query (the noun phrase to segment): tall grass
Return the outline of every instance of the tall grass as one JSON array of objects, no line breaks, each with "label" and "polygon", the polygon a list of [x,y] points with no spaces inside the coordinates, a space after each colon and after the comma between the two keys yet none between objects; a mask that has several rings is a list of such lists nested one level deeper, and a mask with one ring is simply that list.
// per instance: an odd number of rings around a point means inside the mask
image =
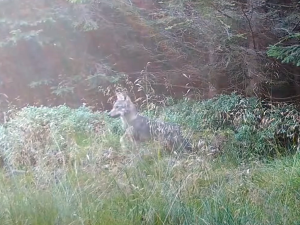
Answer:
[{"label": "tall grass", "polygon": [[299,188],[300,180],[300,158],[298,155],[293,157],[274,161],[268,164],[257,164],[235,167],[217,162],[201,162],[197,157],[177,160],[169,158],[147,160],[141,159],[129,168],[125,166],[115,173],[101,170],[68,168],[61,179],[43,186],[36,182],[32,174],[27,174],[9,178],[2,176],[0,188],[1,193],[0,200],[1,209],[0,214],[1,224],[299,224],[300,220],[298,209],[300,202]]},{"label": "tall grass", "polygon": [[[119,121],[110,119],[100,113],[93,113],[87,109],[72,110],[64,107],[50,109],[45,116],[46,108],[26,108],[19,112],[9,123],[2,127],[0,142],[5,163],[0,174],[0,224],[119,224],[216,224],[300,224],[300,216],[298,208],[300,202],[300,154],[281,156],[266,160],[251,157],[246,160],[240,154],[241,145],[232,143],[232,132],[226,136],[230,141],[222,146],[227,150],[214,158],[208,155],[201,149],[193,154],[160,154],[158,147],[150,145],[144,146],[136,153],[121,150],[118,139],[121,132]],[[214,136],[226,133],[229,128],[216,131],[209,129],[199,130],[200,136],[212,141]],[[167,113],[162,117],[180,123],[181,115],[178,111],[178,117]],[[37,115],[48,117],[43,120]],[[41,124],[36,121],[50,121]],[[55,126],[47,126],[55,121]],[[19,135],[18,140],[12,139]],[[28,138],[22,138],[24,134]],[[81,125],[77,126],[79,120]],[[30,160],[34,155],[34,160]]]}]

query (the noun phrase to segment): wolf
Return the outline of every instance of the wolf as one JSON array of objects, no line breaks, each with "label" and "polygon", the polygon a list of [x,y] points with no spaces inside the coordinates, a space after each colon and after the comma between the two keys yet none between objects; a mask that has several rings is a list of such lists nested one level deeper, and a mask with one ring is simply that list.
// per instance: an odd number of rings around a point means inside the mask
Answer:
[{"label": "wolf", "polygon": [[131,100],[129,96],[125,93],[116,93],[117,99],[113,106],[112,110],[109,112],[109,116],[113,118],[121,118],[125,131],[124,135],[121,137],[120,142],[123,147],[127,140],[134,144],[149,141],[158,141],[162,146],[162,147],[171,152],[182,148],[188,151],[192,151],[192,146],[190,143],[190,141],[183,137],[180,127],[177,125],[169,123],[152,120],[146,117],[139,114],[134,103]]}]

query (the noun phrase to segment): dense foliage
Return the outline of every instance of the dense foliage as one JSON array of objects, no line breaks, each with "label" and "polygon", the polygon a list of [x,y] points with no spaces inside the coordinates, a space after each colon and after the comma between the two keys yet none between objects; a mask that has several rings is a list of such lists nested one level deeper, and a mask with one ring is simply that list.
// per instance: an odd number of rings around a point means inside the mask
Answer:
[{"label": "dense foliage", "polygon": [[183,124],[188,128],[193,130],[202,132],[202,138],[208,142],[212,141],[204,133],[208,130],[213,130],[217,133],[221,133],[226,134],[226,139],[228,139],[223,145],[218,147],[222,151],[233,151],[239,154],[239,157],[246,159],[260,157],[265,158],[294,153],[299,149],[299,124],[300,114],[294,105],[280,104],[274,105],[262,102],[256,98],[244,98],[239,95],[233,94],[231,95],[224,95],[205,101],[193,104],[189,101],[185,101],[166,110],[168,120]]}]

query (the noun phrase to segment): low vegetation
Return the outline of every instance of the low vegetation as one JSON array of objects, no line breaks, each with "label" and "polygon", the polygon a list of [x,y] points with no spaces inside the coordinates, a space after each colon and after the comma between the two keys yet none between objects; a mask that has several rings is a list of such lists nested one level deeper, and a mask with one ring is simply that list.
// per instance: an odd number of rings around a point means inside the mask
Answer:
[{"label": "low vegetation", "polygon": [[292,105],[272,105],[260,102],[255,98],[247,99],[235,94],[200,102],[184,100],[176,102],[167,108],[145,113],[151,116],[180,124],[184,127],[185,134],[191,138],[197,151],[190,153],[167,154],[154,144],[147,144],[137,151],[127,151],[120,148],[119,138],[122,132],[119,120],[109,118],[105,113],[93,112],[87,107],[72,109],[62,106],[52,108],[42,107],[26,107],[15,113],[9,121],[0,126],[0,147],[2,162],[2,169],[0,177],[0,224],[184,224],[300,224],[298,209],[300,202],[300,156],[298,152],[298,129],[299,113]]}]

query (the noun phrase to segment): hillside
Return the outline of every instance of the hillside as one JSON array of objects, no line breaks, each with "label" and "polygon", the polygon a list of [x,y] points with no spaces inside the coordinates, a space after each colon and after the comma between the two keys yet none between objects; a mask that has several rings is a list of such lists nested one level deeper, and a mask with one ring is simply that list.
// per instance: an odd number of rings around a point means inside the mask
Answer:
[{"label": "hillside", "polygon": [[298,224],[300,220],[298,211],[299,201],[300,164],[298,131],[300,114],[290,105],[269,105],[261,102],[256,98],[244,98],[236,94],[220,96],[207,101],[198,102],[190,100],[170,100],[168,108],[158,108],[142,113],[149,116],[182,125],[186,136],[190,138],[196,147],[194,152],[166,152],[154,143],[148,143],[137,149],[121,149],[119,139],[123,132],[118,119],[109,118],[106,113],[99,112],[95,113],[85,106],[73,110],[66,106],[50,107],[27,107],[15,112],[9,121],[0,126],[1,171],[0,176],[0,209],[1,224],[169,224]]}]

